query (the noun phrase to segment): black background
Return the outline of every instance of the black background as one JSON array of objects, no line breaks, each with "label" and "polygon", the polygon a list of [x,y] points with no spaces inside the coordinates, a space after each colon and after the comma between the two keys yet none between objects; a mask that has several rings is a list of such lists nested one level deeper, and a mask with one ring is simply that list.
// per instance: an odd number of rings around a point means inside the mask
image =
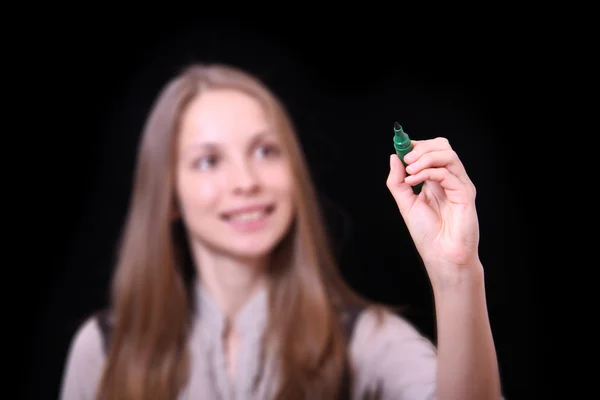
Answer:
[{"label": "black background", "polygon": [[385,183],[392,147],[392,125],[397,119],[415,140],[446,136],[461,158],[477,188],[481,235],[480,254],[486,273],[489,312],[498,353],[504,390],[508,399],[537,398],[540,360],[536,352],[537,286],[531,261],[532,222],[527,208],[527,189],[515,183],[515,167],[520,161],[520,149],[537,134],[519,124],[529,92],[525,57],[530,56],[526,37],[519,37],[506,27],[506,21],[485,21],[445,26],[425,24],[414,30],[383,16],[367,24],[339,19],[320,22],[304,19],[274,18],[265,20],[192,18],[190,22],[167,25],[163,21],[144,19],[89,20],[57,27],[45,38],[40,36],[36,57],[47,68],[31,78],[42,86],[57,134],[39,133],[39,146],[45,147],[47,163],[41,167],[51,179],[38,176],[35,185],[46,206],[44,210],[30,209],[32,215],[44,214],[45,243],[52,251],[44,253],[43,266],[35,271],[36,297],[27,321],[33,322],[35,340],[27,370],[34,399],[56,399],[70,338],[84,317],[106,304],[116,245],[129,200],[137,142],[148,110],[162,85],[190,62],[226,62],[246,69],[263,79],[285,102],[298,129],[333,234],[344,275],[353,287],[377,301],[411,305],[410,318],[427,335],[435,340],[434,313],[429,282]]}]

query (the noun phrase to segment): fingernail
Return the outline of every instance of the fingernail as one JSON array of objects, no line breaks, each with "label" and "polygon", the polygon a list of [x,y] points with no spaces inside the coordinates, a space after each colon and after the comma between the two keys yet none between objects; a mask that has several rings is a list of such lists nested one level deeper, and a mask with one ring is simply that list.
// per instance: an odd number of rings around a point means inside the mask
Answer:
[{"label": "fingernail", "polygon": [[404,156],[404,160],[407,162],[411,162],[415,155],[415,153],[416,152],[412,151],[408,153]]}]

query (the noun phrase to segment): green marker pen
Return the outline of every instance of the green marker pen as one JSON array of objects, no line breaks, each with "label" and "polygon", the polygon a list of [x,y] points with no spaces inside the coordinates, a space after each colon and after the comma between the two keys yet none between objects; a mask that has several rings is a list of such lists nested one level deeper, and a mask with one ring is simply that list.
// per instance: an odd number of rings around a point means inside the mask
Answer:
[{"label": "green marker pen", "polygon": [[[407,164],[404,161],[404,156],[410,152],[413,148],[412,143],[408,135],[403,130],[401,125],[397,121],[394,124],[394,137],[393,141],[397,156],[398,156],[406,168]],[[415,194],[419,194],[422,188],[423,182],[421,182],[413,187],[413,191]]]}]

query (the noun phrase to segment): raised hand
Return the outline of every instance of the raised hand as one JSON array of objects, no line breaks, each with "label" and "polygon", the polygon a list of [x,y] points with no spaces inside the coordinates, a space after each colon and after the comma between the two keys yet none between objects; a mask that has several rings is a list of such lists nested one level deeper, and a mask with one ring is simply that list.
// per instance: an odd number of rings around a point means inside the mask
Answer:
[{"label": "raised hand", "polygon": [[[462,272],[471,268],[480,268],[478,252],[479,234],[478,219],[475,204],[476,190],[459,158],[447,139],[440,137],[428,140],[413,140],[413,150],[403,158],[408,165],[406,169],[399,158],[393,153],[390,158],[390,170],[386,184],[396,202],[409,231],[424,262],[430,279],[434,285],[456,282]],[[421,182],[425,182],[420,193],[415,195],[411,187]]]}]

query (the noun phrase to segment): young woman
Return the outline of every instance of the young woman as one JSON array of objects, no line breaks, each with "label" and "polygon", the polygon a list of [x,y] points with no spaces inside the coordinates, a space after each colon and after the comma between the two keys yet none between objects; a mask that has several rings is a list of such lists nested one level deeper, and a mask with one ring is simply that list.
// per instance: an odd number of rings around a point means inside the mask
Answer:
[{"label": "young woman", "polygon": [[[478,256],[478,220],[475,205],[475,189],[456,154],[444,138],[415,141],[414,151],[406,157],[408,177],[399,159],[392,154],[387,185],[424,261],[434,291],[437,321],[437,349],[401,316],[362,300],[343,283],[328,247],[314,193],[301,148],[284,107],[260,81],[243,71],[220,65],[190,67],[166,86],[149,116],[140,147],[133,196],[113,285],[112,318],[108,336],[97,316],[86,321],[73,338],[62,383],[62,400],[123,399],[312,399],[501,399],[498,368],[486,306],[483,268]],[[352,336],[345,330],[349,310],[359,310]],[[425,181],[421,194],[415,195],[410,186]]]}]

